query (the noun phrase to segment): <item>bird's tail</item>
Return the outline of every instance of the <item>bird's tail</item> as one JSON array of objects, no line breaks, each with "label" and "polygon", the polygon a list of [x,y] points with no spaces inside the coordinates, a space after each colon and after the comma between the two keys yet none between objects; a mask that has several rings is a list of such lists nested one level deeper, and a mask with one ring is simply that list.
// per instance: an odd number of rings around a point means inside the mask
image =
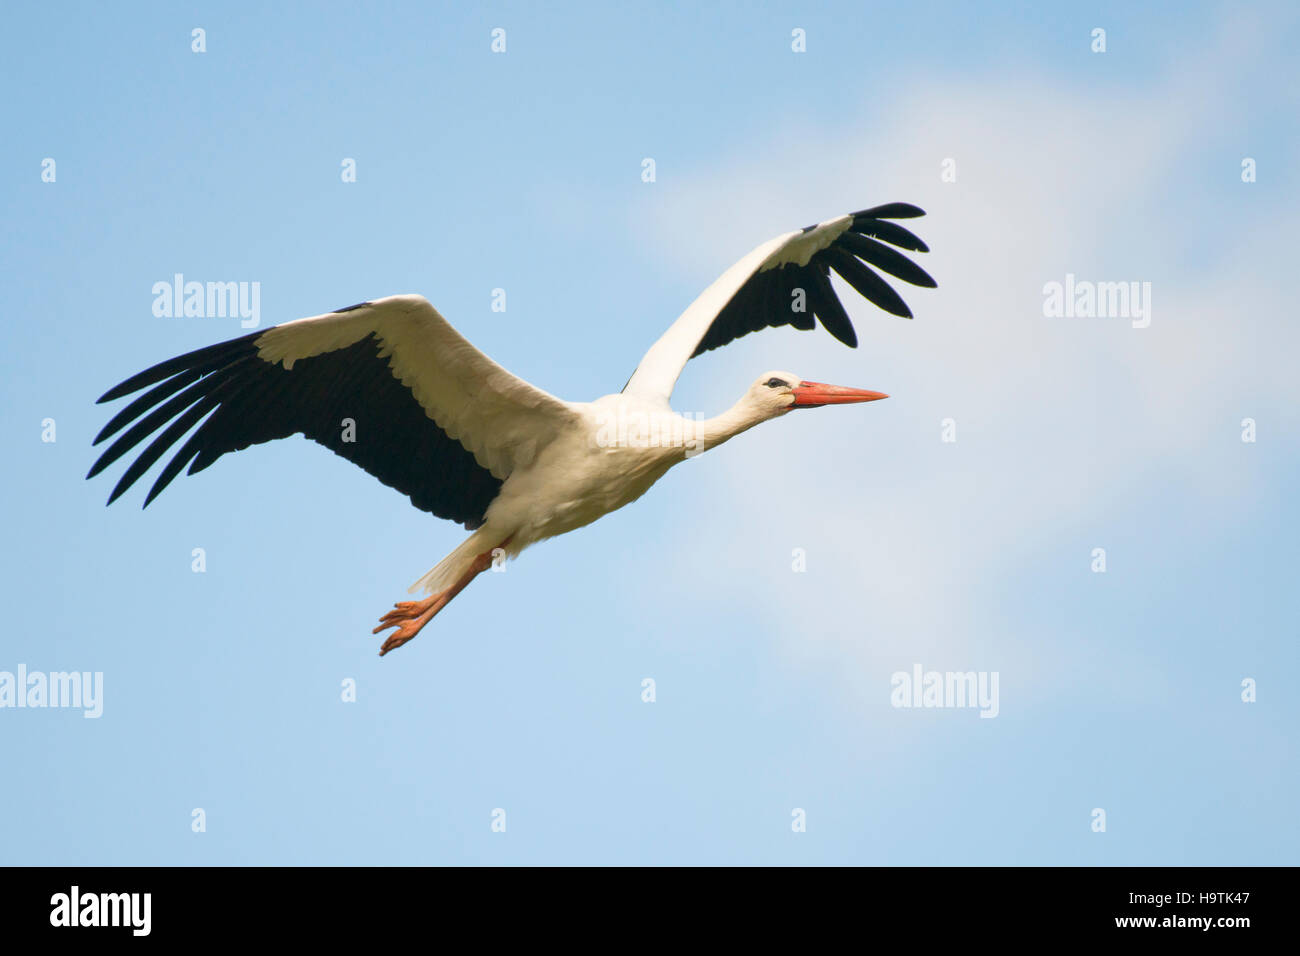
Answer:
[{"label": "bird's tail", "polygon": [[413,594],[422,589],[426,594],[435,594],[447,589],[469,571],[478,555],[491,550],[499,542],[491,540],[490,534],[485,526],[474,532],[440,562],[408,588],[408,593]]}]

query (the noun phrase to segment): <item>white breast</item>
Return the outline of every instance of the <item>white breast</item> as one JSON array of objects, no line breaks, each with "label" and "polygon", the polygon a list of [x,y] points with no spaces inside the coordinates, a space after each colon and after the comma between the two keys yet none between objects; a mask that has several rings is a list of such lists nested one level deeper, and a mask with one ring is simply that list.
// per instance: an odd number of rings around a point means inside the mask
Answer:
[{"label": "white breast", "polygon": [[676,463],[685,459],[691,424],[662,405],[623,395],[613,395],[590,403],[573,405],[581,413],[582,425],[569,430],[545,448],[530,467],[515,472],[508,478],[486,516],[488,522],[518,529],[507,550],[514,555],[529,544],[579,528],[638,499]]}]

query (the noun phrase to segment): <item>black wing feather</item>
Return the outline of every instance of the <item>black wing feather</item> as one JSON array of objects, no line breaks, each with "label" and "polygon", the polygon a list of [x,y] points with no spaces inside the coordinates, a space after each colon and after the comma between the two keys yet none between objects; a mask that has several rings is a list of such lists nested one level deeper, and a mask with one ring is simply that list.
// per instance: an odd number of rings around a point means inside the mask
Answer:
[{"label": "black wing feather", "polygon": [[871,219],[861,220],[855,219],[853,230],[865,236],[876,238],[907,250],[925,253],[930,251],[928,245],[907,229],[892,222]]},{"label": "black wing feather", "polygon": [[857,348],[857,337],[850,319],[830,284],[828,272],[820,268],[810,270],[817,291],[815,311],[826,330],[839,341],[851,348]]},{"label": "black wing feather", "polygon": [[931,276],[909,259],[890,247],[865,236],[849,232],[841,237],[844,248],[859,258],[887,273],[911,284],[923,287],[933,288],[938,285]]},{"label": "black wing feather", "polygon": [[[692,354],[692,358],[762,328],[787,326],[810,331],[816,325],[814,314],[834,337],[853,348],[858,343],[854,327],[828,279],[832,268],[860,294],[885,311],[910,319],[911,312],[897,292],[869,266],[873,266],[910,284],[933,288],[936,282],[923,269],[885,243],[910,251],[929,252],[927,245],[907,229],[886,220],[915,218],[925,214],[919,207],[905,203],[892,203],[853,213],[850,227],[826,248],[814,254],[806,266],[790,263],[757,271],[722,308]],[[794,290],[803,289],[806,300],[806,311],[800,313],[792,308]]]},{"label": "black wing feather", "polygon": [[204,374],[203,370],[195,368],[175,375],[159,384],[135,399],[110,420],[93,440],[97,444],[114,434],[127,424],[172,395],[195,382]]},{"label": "black wing feather", "polygon": [[917,218],[925,215],[924,211],[918,207],[909,203],[895,202],[860,211],[853,214],[854,218],[875,219],[886,219]]},{"label": "black wing feather", "polygon": [[862,296],[885,311],[903,318],[911,318],[912,314],[905,302],[887,282],[854,257],[838,250],[827,249],[828,258],[838,274],[843,278]]},{"label": "black wing feather", "polygon": [[160,363],[135,375],[111,389],[98,399],[97,404],[111,401],[168,378],[177,373],[197,369],[210,370],[221,366],[231,357],[245,352],[249,343],[255,341],[264,332],[259,332],[194,351]]}]

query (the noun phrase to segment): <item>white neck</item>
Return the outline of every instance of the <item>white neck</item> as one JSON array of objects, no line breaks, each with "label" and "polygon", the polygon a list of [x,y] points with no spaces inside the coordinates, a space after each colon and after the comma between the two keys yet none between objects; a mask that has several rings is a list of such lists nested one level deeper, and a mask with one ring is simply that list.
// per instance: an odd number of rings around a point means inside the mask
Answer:
[{"label": "white neck", "polygon": [[718,446],[733,437],[773,417],[770,411],[755,405],[745,396],[728,410],[714,417],[700,421],[696,425],[696,436],[703,450]]}]

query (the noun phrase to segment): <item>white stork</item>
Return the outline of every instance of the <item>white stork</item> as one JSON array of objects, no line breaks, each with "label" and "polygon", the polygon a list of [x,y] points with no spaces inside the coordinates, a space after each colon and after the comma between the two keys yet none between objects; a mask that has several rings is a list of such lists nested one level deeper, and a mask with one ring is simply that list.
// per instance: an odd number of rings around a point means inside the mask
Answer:
[{"label": "white stork", "polygon": [[95,445],[126,429],[90,468],[92,478],[161,428],[160,432],[127,469],[109,496],[110,505],[193,427],[194,431],[161,471],[144,503],[146,507],[188,464],[189,475],[204,470],[225,453],[301,432],[409,497],[414,507],[462,523],[473,533],[409,589],[428,593],[427,599],[396,603],[372,633],[397,628],[382,644],[380,656],[406,643],[497,557],[513,557],[533,543],[576,529],[641,497],[672,465],[792,409],[880,400],[883,393],[819,384],[785,371],[765,372],[727,412],[696,421],[674,414],[668,398],[688,359],[762,328],[785,326],[812,330],[815,316],[834,337],[852,348],[857,344],[854,329],[829,280],[832,268],[860,294],[890,314],[911,318],[911,312],[895,291],[866,264],[918,286],[934,287],[934,279],[888,244],[921,253],[929,250],[919,238],[891,220],[922,216],[922,209],[895,202],[840,217],[774,238],[748,253],[699,296],[644,356],[621,393],[584,403],[566,402],[512,375],[468,343],[421,295],[393,296],[290,322],[164,361],[112,388],[98,400],[102,403],[151,387],[112,418],[95,439]]}]

